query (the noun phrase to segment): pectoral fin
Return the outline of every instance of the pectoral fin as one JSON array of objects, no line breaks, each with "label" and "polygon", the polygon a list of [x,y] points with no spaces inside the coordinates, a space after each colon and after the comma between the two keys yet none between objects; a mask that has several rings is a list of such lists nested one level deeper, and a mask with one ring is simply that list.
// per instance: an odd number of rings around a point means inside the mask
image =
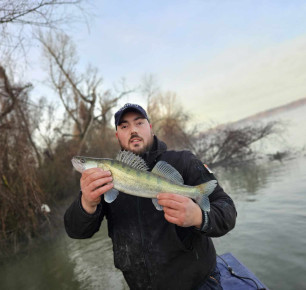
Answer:
[{"label": "pectoral fin", "polygon": [[157,210],[162,211],[163,210],[163,206],[162,206],[158,204],[158,200],[155,198],[153,198],[152,201]]},{"label": "pectoral fin", "polygon": [[104,194],[104,200],[108,203],[112,203],[117,197],[119,193],[119,191],[113,188],[111,189]]}]

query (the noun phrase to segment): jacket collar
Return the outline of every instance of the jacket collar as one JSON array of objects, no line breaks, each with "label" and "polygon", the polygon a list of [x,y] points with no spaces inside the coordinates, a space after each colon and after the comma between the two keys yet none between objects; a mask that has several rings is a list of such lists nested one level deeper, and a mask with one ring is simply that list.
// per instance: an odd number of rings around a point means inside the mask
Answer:
[{"label": "jacket collar", "polygon": [[146,162],[149,168],[152,169],[158,160],[159,157],[167,150],[167,146],[164,142],[160,140],[155,136],[154,137],[153,145],[149,151],[145,153],[141,156]]}]

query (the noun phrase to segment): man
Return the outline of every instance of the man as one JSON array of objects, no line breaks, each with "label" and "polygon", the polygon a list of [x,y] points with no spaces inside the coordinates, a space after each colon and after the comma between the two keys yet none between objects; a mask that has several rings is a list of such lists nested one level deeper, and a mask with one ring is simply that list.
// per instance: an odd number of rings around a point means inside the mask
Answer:
[{"label": "man", "polygon": [[[222,289],[219,279],[219,273],[216,267],[216,253],[211,238],[224,235],[234,227],[236,218],[236,212],[234,203],[218,184],[209,197],[211,212],[205,212],[191,199],[180,195],[165,193],[158,194],[158,203],[163,207],[163,211],[157,211],[150,199],[120,193],[115,201],[109,204],[104,201],[102,195],[113,187],[111,173],[98,168],[91,168],[83,172],[81,179],[81,194],[67,210],[64,217],[66,230],[69,236],[73,238],[89,238],[99,230],[103,218],[107,217],[108,233],[113,242],[114,260],[115,266],[121,270],[130,288],[137,289]],[[154,134],[146,112],[141,106],[134,104],[127,104],[115,114],[116,135],[122,150],[132,151],[143,158],[151,171],[158,161],[166,161],[180,172],[186,185],[198,185],[216,178],[190,151],[175,151],[167,150],[166,144],[159,140]]]}]

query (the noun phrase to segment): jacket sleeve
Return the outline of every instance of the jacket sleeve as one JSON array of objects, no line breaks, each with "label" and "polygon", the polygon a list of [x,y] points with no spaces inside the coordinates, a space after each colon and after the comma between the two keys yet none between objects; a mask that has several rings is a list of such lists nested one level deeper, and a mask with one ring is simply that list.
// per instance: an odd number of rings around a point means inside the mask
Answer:
[{"label": "jacket sleeve", "polygon": [[[209,195],[210,205],[210,212],[204,213],[203,211],[203,221],[202,226],[205,222],[205,218],[207,219],[205,228],[202,228],[202,233],[206,235],[212,237],[219,237],[224,235],[228,232],[234,228],[237,214],[235,206],[233,201],[228,194],[225,193],[222,187],[218,183],[216,187],[213,192]],[[185,163],[188,164],[183,177],[186,184],[191,185],[198,185],[214,179],[216,180],[215,176],[206,169],[201,161],[196,158],[192,153],[188,152],[185,160],[189,160],[190,161]]]},{"label": "jacket sleeve", "polygon": [[104,216],[104,212],[102,203],[98,204],[96,212],[92,214],[88,214],[83,208],[81,204],[81,192],[79,197],[74,201],[66,211],[64,215],[64,223],[66,231],[69,237],[76,239],[84,239],[92,237],[99,229]]}]

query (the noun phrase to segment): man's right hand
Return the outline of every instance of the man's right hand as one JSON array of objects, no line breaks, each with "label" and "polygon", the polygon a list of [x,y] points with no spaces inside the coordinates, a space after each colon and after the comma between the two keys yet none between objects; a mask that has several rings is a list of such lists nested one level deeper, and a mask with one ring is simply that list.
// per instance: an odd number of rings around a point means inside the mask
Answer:
[{"label": "man's right hand", "polygon": [[111,183],[112,179],[110,171],[104,171],[100,168],[92,168],[84,171],[82,174],[80,181],[82,194],[81,201],[83,207],[85,211],[91,214],[95,212],[97,207],[101,200],[101,195],[113,188],[113,184]]}]

